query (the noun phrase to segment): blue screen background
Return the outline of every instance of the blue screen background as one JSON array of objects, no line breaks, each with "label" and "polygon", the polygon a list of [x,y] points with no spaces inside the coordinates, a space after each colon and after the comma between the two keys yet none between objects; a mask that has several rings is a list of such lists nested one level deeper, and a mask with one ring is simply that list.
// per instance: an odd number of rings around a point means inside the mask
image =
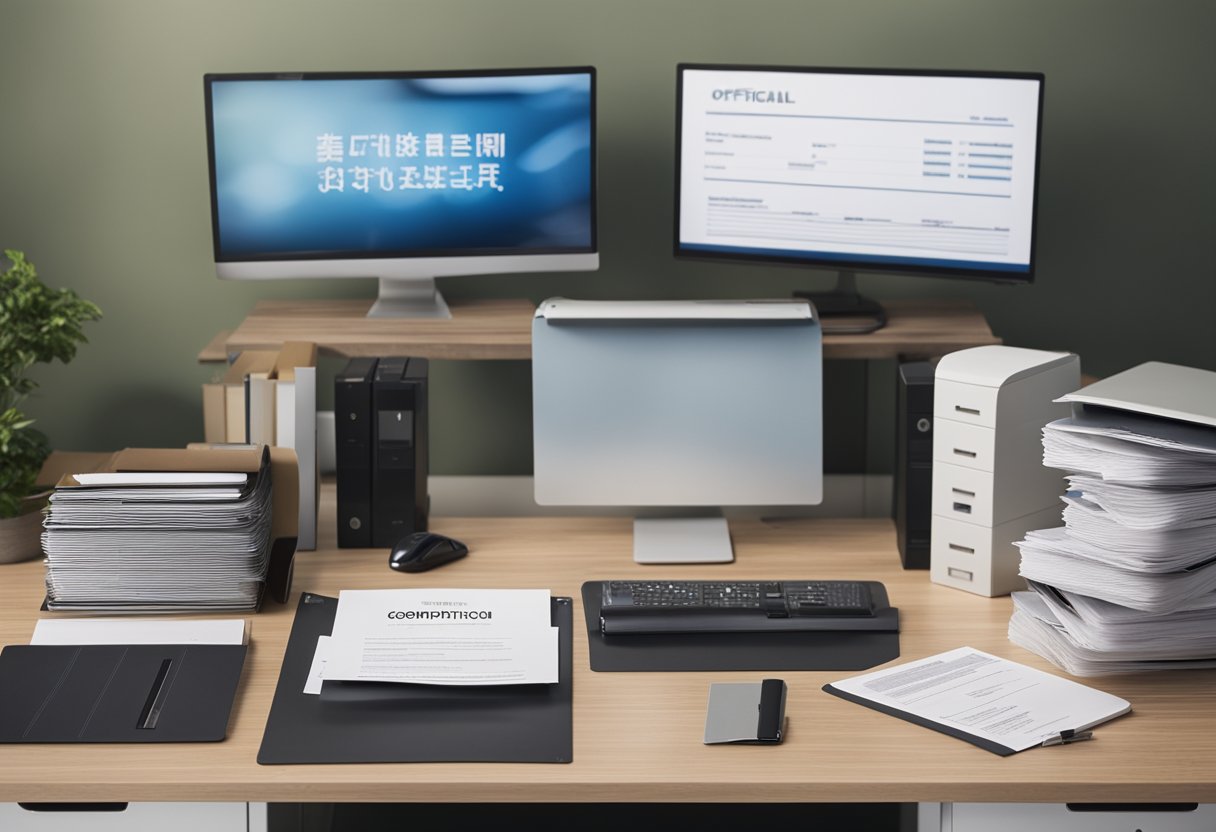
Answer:
[{"label": "blue screen background", "polygon": [[[223,260],[307,256],[367,256],[590,251],[593,244],[593,185],[591,77],[587,74],[456,78],[388,78],[276,80],[213,79],[211,83],[217,258]],[[445,165],[454,176],[458,165],[472,165],[474,182],[482,163],[499,165],[498,182],[503,189],[400,189],[398,174],[387,191],[374,176],[367,193],[353,189],[355,165],[377,168],[416,165],[421,180],[424,165]],[[450,135],[505,134],[505,153],[500,157],[450,157]],[[390,135],[390,157],[350,155],[352,135]],[[342,136],[344,158],[319,161],[319,136]],[[419,138],[417,158],[396,156],[396,135],[411,133]],[[343,168],[344,189],[322,192],[323,168]],[[426,157],[424,138],[427,133],[444,134],[444,157]]]}]

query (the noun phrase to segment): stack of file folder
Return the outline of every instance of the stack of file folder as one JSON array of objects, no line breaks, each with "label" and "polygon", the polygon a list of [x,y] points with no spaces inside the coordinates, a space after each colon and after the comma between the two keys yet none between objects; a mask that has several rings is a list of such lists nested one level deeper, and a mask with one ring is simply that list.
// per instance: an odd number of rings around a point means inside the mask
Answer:
[{"label": "stack of file folder", "polygon": [[1062,527],[1030,532],[1018,544],[1022,556],[1020,572],[1032,590],[1015,594],[1009,636],[1014,642],[1041,655],[1074,675],[1083,676],[1216,666],[1216,373],[1152,362],[1137,367],[1064,397],[1074,405],[1073,416],[1047,425],[1043,432],[1044,464],[1069,472]]},{"label": "stack of file folder", "polygon": [[[293,539],[277,547],[275,507],[295,501],[295,478],[275,479],[268,448],[258,446],[219,450],[160,450],[130,449],[117,453],[102,471],[64,476],[51,496],[42,541],[46,559],[47,609],[54,611],[145,613],[220,610],[258,610],[273,574],[275,597],[285,597],[290,568],[279,562],[294,551]],[[295,456],[291,460],[280,466],[290,472]],[[289,510],[291,524],[296,512]]]}]

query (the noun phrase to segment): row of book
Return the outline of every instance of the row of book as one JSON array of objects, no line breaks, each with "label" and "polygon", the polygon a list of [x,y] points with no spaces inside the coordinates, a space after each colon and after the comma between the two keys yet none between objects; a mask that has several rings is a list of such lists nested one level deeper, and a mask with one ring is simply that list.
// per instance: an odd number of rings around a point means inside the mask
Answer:
[{"label": "row of book", "polygon": [[1015,643],[1041,655],[1075,676],[1090,676],[1171,669],[1216,667],[1216,373],[1152,362],[1111,377],[1072,395],[1074,415],[1047,425],[1043,432],[1044,464],[1068,472],[1062,527],[1029,532],[1020,543],[1022,573],[1031,591],[1015,593],[1009,636]]},{"label": "row of book", "polygon": [[279,350],[247,350],[239,353],[216,380],[203,386],[204,437],[206,442],[217,445],[225,443],[252,444],[289,448],[295,450],[299,466],[300,494],[298,548],[302,550],[316,549],[317,471],[316,391],[317,347],[310,342],[287,342]]}]

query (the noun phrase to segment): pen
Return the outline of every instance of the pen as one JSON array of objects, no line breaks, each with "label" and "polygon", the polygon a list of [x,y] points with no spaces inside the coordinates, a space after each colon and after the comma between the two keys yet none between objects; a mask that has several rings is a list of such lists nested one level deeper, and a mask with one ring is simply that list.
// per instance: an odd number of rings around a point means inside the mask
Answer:
[{"label": "pen", "polygon": [[1093,731],[1077,731],[1072,729],[1068,729],[1055,736],[1049,737],[1042,742],[1042,747],[1074,743],[1092,739],[1093,735]]}]

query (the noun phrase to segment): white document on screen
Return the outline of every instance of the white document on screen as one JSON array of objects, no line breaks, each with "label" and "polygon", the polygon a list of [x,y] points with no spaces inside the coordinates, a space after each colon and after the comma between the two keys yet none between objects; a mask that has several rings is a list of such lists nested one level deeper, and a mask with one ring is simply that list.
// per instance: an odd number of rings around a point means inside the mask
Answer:
[{"label": "white document on screen", "polygon": [[405,590],[354,590],[341,592],[331,639],[326,650],[324,681],[366,681],[445,685],[549,684],[558,682],[558,628],[552,626],[549,590],[497,590],[413,589]]}]

